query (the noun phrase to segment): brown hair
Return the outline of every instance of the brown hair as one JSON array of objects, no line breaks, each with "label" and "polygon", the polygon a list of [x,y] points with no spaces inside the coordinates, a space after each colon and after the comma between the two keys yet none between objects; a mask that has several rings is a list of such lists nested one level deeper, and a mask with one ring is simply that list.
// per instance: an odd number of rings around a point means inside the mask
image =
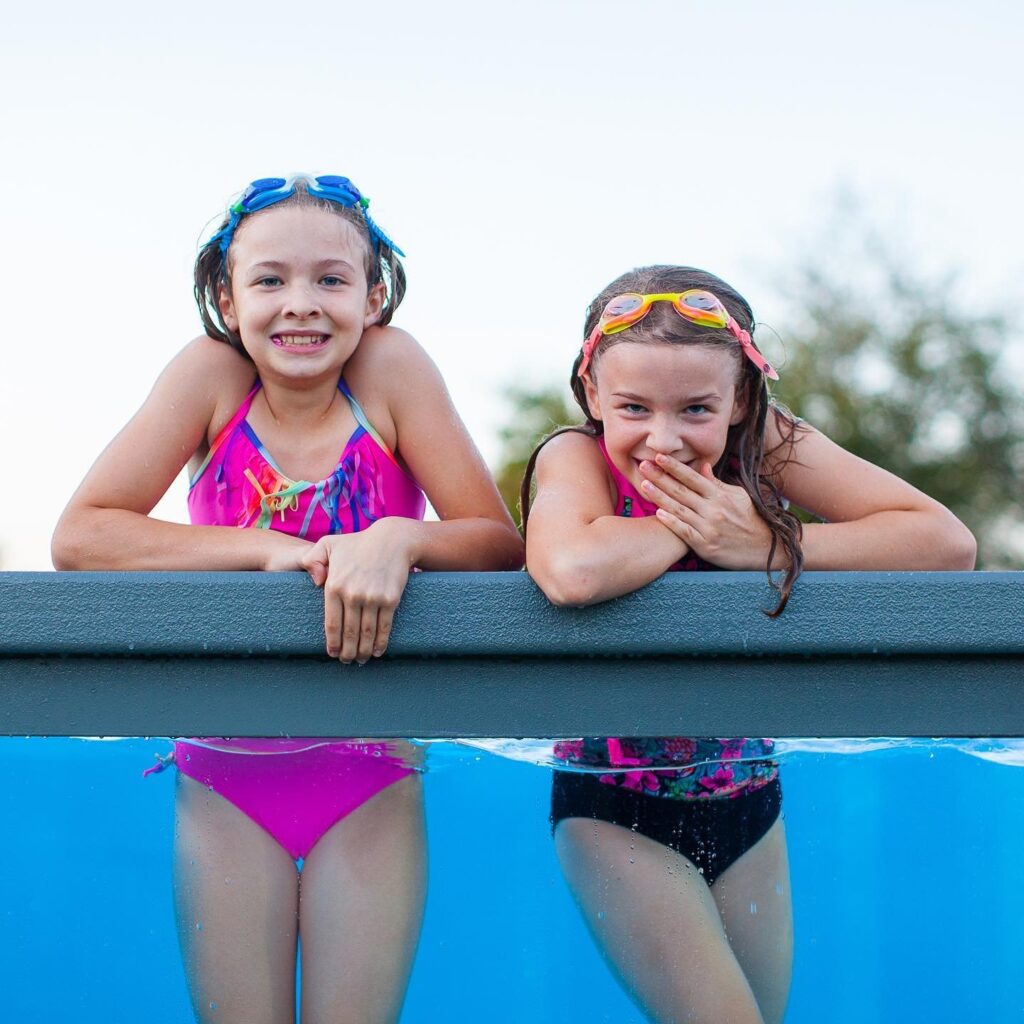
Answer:
[{"label": "brown hair", "polygon": [[[295,193],[265,209],[287,206],[315,207],[339,216],[353,227],[364,248],[364,268],[369,289],[382,282],[385,287],[385,301],[377,323],[384,327],[390,322],[406,291],[406,275],[398,254],[388,243],[372,236],[361,206],[346,207],[326,199],[309,194],[302,179],[296,181]],[[248,358],[239,336],[228,328],[220,311],[218,299],[222,289],[231,287],[231,248],[225,253],[221,252],[218,236],[228,224],[227,214],[212,237],[199,249],[194,268],[194,293],[203,325],[208,335],[229,344]],[[251,218],[263,211],[256,211],[242,218],[235,233]]]},{"label": "brown hair", "polygon": [[[765,376],[751,361],[743,357],[731,332],[692,324],[664,303],[655,303],[645,318],[624,331],[600,338],[593,352],[590,373],[593,378],[599,367],[601,354],[618,343],[697,344],[724,348],[735,354],[738,374],[737,395],[747,407],[741,421],[729,428],[725,450],[713,473],[720,480],[743,487],[759,514],[771,530],[772,540],[766,566],[769,582],[778,595],[777,607],[765,614],[778,617],[788,601],[793,585],[802,570],[801,523],[785,505],[779,489],[779,471],[790,461],[799,421],[772,401]],[[590,336],[609,300],[625,292],[672,293],[694,288],[709,290],[721,300],[736,321],[753,336],[755,325],[752,309],[740,293],[714,275],[694,268],[668,265],[658,265],[633,269],[610,283],[587,307],[582,337]],[[524,537],[528,526],[532,480],[537,457],[544,444],[559,434],[574,430],[595,438],[603,434],[603,423],[593,417],[587,402],[583,380],[576,375],[583,357],[582,348],[573,365],[569,385],[586,421],[583,425],[558,428],[541,441],[527,463],[520,494],[520,503]],[[782,439],[773,449],[765,450],[767,415],[773,415]],[[774,579],[769,568],[780,546],[785,553],[788,565],[779,582]]]}]

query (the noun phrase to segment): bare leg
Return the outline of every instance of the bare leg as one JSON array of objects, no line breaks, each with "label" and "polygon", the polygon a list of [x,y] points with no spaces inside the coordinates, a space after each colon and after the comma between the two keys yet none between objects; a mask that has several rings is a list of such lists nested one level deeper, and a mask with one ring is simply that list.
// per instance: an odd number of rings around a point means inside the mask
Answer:
[{"label": "bare leg", "polygon": [[415,774],[390,785],[332,827],[316,845],[304,863],[301,881],[300,922],[302,949],[301,1021],[305,1024],[390,1024],[398,1020],[420,930],[426,889],[426,840],[421,778]]},{"label": "bare leg", "polygon": [[175,859],[175,895],[179,938],[194,1011],[200,1024],[290,1024],[294,1021],[298,886],[296,864],[274,839],[230,802],[188,777],[177,776]]},{"label": "bare leg", "polygon": [[712,892],[731,946],[757,999],[766,1024],[780,1024],[784,1015],[791,980],[793,953],[793,925],[787,847],[783,820],[779,818],[765,836],[716,879]]},{"label": "bare leg", "polygon": [[654,840],[608,822],[574,818],[561,821],[556,830],[556,849],[566,877],[597,944],[626,989],[654,1024],[764,1024],[755,996],[726,936],[712,892],[692,862]]}]

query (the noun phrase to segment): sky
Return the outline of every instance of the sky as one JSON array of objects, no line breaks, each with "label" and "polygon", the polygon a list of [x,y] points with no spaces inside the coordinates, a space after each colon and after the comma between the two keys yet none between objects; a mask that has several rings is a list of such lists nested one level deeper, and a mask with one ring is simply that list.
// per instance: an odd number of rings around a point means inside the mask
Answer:
[{"label": "sky", "polygon": [[[227,203],[253,178],[301,171],[347,174],[372,201],[371,213],[408,254],[409,292],[394,322],[413,333],[435,358],[477,443],[494,463],[507,387],[563,381],[578,350],[584,306],[609,280],[635,264],[669,262],[705,266],[740,288],[763,321],[783,326],[793,301],[781,284],[800,260],[823,258],[837,195],[854,196],[865,216],[921,274],[960,273],[970,303],[1017,312],[1024,269],[1022,181],[1024,66],[1019,58],[1024,6],[992,1],[863,0],[858,4],[795,2],[522,2],[512,5],[447,0],[285,9],[279,4],[180,0],[172,5],[55,2],[18,7],[0,35],[1,161],[0,251],[7,343],[0,358],[0,440],[8,484],[0,509],[0,569],[48,570],[48,541],[60,511],[98,453],[142,402],[160,369],[200,330],[191,292],[192,259]],[[181,479],[156,510],[164,518],[184,520],[185,485]]]}]

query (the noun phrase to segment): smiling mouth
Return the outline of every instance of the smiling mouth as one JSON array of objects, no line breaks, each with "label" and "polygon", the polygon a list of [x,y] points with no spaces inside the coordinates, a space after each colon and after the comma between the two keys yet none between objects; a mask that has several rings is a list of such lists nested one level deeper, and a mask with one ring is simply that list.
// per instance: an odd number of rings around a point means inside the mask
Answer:
[{"label": "smiling mouth", "polygon": [[313,350],[323,347],[329,341],[329,335],[323,334],[278,334],[272,336],[271,340],[275,346],[285,349],[296,349]]}]

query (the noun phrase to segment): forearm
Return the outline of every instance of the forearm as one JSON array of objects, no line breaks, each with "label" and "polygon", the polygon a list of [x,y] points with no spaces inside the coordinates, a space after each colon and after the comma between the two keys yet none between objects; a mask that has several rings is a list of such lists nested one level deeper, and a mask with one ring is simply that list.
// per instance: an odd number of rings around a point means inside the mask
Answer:
[{"label": "forearm", "polygon": [[217,571],[266,569],[279,549],[287,545],[303,543],[291,537],[269,530],[214,526],[194,526],[167,522],[127,510],[86,507],[67,510],[61,519],[53,537],[52,554],[54,565],[58,570],[116,571],[121,570],[208,570]]},{"label": "forearm", "polygon": [[533,546],[528,542],[528,567],[531,575],[552,602],[560,605],[579,606],[593,604],[634,591],[659,577],[688,552],[688,546],[654,517],[636,518],[603,516],[552,543],[542,541]]},{"label": "forearm", "polygon": [[513,526],[482,517],[453,519],[439,522],[427,522],[397,517],[387,517],[372,525],[369,530],[388,531],[393,535],[393,543],[403,546],[411,567],[434,571],[515,571],[523,566],[523,542]]},{"label": "forearm", "polygon": [[971,532],[951,514],[943,509],[939,511],[925,510],[904,510],[879,512],[851,522],[806,524],[803,529],[802,544],[805,570],[919,571],[924,570],[970,570],[974,568],[976,545]]}]

